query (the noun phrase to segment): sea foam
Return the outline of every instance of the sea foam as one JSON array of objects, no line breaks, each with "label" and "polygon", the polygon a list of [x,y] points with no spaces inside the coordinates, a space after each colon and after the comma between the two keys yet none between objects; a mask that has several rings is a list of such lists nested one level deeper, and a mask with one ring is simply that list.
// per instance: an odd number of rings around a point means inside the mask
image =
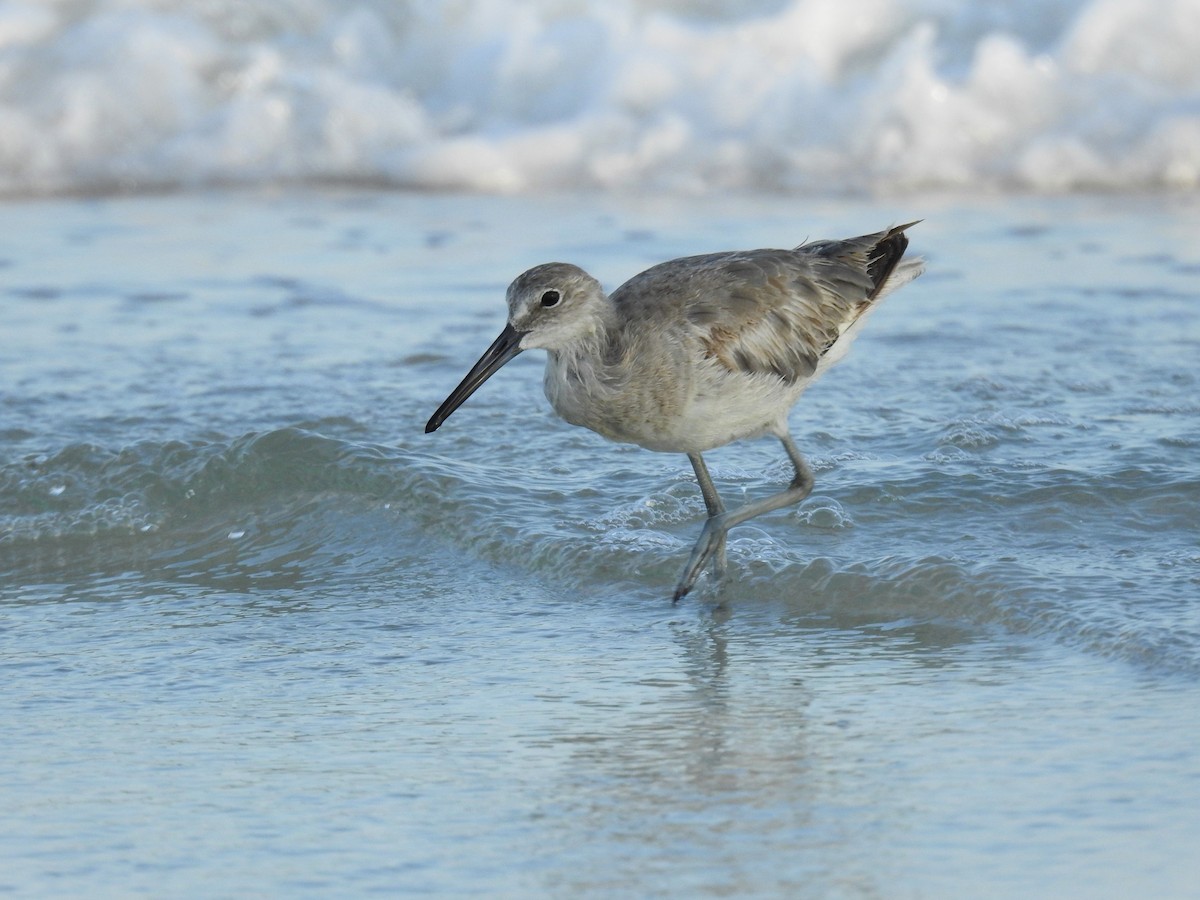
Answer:
[{"label": "sea foam", "polygon": [[817,0],[741,3],[714,0],[473,0],[424,4],[369,0],[348,4],[327,0],[180,0],[97,0],[91,4],[0,3],[0,192],[7,195],[172,188],[267,181],[354,181],[407,187],[515,192],[540,189],[597,188],[698,192],[732,189],[887,192],[939,188],[980,190],[1195,189],[1200,183],[1200,4],[1195,0],[1023,0],[991,6],[957,0]]}]

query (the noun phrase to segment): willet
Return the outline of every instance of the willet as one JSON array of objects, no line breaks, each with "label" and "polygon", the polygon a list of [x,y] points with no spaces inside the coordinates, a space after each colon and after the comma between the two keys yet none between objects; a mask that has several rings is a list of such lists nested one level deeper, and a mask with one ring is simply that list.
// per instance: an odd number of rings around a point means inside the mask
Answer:
[{"label": "willet", "polygon": [[[508,321],[502,332],[429,420],[425,433],[434,431],[497,370],[524,350],[539,348],[549,351],[543,388],[556,413],[571,424],[583,426],[611,440],[634,443],[654,451],[686,453],[693,467],[709,515],[673,595],[676,602],[690,590],[709,561],[716,580],[726,568],[725,544],[729,529],[754,517],[801,501],[812,491],[813,475],[788,430],[788,413],[803,391],[842,357],[878,300],[922,273],[922,260],[904,260],[909,224],[846,240],[809,242],[795,248],[721,252],[676,259],[649,268],[607,296],[598,281],[577,266],[556,262],[539,265],[518,276],[507,289]],[[796,475],[786,489],[727,512],[701,453],[734,441],[768,434],[780,439]]]}]

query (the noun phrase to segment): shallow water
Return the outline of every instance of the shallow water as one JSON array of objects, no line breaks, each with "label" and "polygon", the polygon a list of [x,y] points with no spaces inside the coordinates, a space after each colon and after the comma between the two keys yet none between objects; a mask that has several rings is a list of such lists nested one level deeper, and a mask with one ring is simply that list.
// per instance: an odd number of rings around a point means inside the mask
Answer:
[{"label": "shallow water", "polygon": [[[0,888],[21,896],[432,893],[453,895],[1186,896],[1195,883],[1200,801],[1200,502],[1196,198],[908,199],[887,204],[739,196],[691,200],[572,196],[514,198],[296,191],[9,203],[1,207],[0,388],[0,736],[11,764],[0,769]],[[791,423],[818,476],[811,499],[733,532],[729,584],[667,602],[704,511],[685,459],[612,444],[555,420],[541,394],[541,361],[531,352],[512,362],[433,436],[423,422],[502,326],[504,285],[528,264],[559,258],[583,264],[610,287],[652,262],[682,254],[860,233],[917,217],[912,250],[928,256],[929,272],[882,307],[844,362],[801,399]],[[777,489],[790,472],[773,441],[714,451],[712,472],[729,502]]]}]

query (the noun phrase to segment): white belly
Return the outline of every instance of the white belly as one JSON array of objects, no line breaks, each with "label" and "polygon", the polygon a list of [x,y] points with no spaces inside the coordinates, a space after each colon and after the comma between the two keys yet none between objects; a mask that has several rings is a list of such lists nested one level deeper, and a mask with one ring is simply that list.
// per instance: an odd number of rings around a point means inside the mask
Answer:
[{"label": "white belly", "polygon": [[624,389],[613,389],[570,376],[558,369],[552,359],[546,369],[545,392],[557,414],[571,424],[586,427],[613,441],[632,443],[659,452],[699,453],[741,439],[755,437],[785,427],[787,414],[807,383],[787,384],[776,376],[734,373],[717,366],[696,368],[692,378],[663,381],[633,378]]}]

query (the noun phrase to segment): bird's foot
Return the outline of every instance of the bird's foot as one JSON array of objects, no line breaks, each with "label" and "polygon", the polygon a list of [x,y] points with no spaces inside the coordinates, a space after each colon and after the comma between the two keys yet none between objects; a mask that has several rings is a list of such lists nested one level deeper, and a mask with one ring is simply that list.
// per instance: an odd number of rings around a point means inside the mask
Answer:
[{"label": "bird's foot", "polygon": [[678,603],[694,586],[697,579],[710,559],[712,564],[711,571],[714,582],[718,582],[725,577],[727,569],[726,548],[727,528],[724,523],[724,515],[712,516],[707,520],[693,549],[673,596],[673,603]]}]

